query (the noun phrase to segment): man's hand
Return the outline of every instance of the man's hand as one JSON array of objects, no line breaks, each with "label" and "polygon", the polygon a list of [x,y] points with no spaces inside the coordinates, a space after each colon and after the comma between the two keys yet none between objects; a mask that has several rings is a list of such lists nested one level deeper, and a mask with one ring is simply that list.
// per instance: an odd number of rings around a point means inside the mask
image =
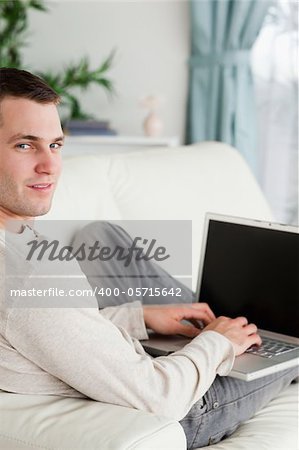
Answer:
[{"label": "man's hand", "polygon": [[237,356],[245,352],[250,346],[255,345],[261,345],[262,341],[260,337],[257,333],[257,328],[255,324],[248,324],[246,317],[239,317],[232,319],[227,317],[221,316],[215,320],[207,326],[205,327],[204,331],[212,330],[217,332],[223,335],[231,341],[233,345],[236,356]]},{"label": "man's hand", "polygon": [[[206,326],[216,319],[208,304],[204,303],[191,303],[189,304],[154,305],[143,305],[144,320],[147,327],[158,333],[169,335],[178,334],[192,338],[200,334],[201,330],[199,321],[203,322]],[[181,323],[182,320],[189,320],[190,325]]]}]

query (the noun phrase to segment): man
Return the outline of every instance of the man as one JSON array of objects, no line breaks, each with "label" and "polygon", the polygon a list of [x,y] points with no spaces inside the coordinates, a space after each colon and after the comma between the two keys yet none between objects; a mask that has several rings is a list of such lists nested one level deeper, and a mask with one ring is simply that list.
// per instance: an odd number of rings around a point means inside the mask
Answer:
[{"label": "man", "polygon": [[[5,228],[10,227],[10,219],[14,219],[21,224],[13,230],[7,230],[7,235],[14,235],[18,252],[11,251],[16,266],[26,242],[36,236],[32,227],[34,218],[47,213],[50,208],[53,195],[61,170],[61,150],[63,143],[63,135],[57,110],[59,98],[41,79],[25,71],[1,68],[0,73],[0,227],[0,361],[0,390],[19,393],[52,394],[75,397],[89,397],[95,400],[153,412],[180,420],[186,434],[189,448],[206,445],[213,436],[215,441],[234,431],[240,422],[250,417],[296,377],[296,370],[291,370],[248,383],[221,376],[229,374],[236,355],[240,355],[250,346],[261,342],[256,326],[248,323],[246,318],[215,317],[208,305],[203,303],[194,304],[142,306],[140,302],[105,308],[99,312],[96,297],[89,297],[84,305],[57,307],[57,300],[48,294],[40,298],[38,306],[28,307],[16,293],[8,303],[4,283],[5,255],[10,252],[9,246],[5,247]],[[138,340],[147,338],[146,328],[162,333],[195,336],[191,343],[172,355],[153,359],[145,353]],[[19,282],[25,290],[33,288],[38,269],[32,264],[30,275]],[[203,332],[193,325],[182,325],[181,319],[202,321],[205,325]],[[88,289],[88,280],[83,279],[81,287]],[[72,268],[81,272],[77,263],[73,262]]]}]

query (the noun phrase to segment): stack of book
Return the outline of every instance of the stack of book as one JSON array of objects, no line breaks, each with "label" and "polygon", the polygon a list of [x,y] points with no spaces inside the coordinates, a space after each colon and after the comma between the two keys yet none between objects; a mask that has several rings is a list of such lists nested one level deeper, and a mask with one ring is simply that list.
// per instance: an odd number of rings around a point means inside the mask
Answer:
[{"label": "stack of book", "polygon": [[72,136],[113,136],[117,135],[116,131],[110,128],[110,125],[108,121],[86,120],[70,120],[64,124],[64,129],[65,133]]}]

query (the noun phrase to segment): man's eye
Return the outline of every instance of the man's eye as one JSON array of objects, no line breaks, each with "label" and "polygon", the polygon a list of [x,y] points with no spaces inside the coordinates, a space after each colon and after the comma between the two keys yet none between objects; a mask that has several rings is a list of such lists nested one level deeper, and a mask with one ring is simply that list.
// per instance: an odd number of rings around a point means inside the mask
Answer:
[{"label": "man's eye", "polygon": [[62,147],[62,144],[58,143],[52,143],[51,145],[50,143],[50,148],[53,149],[58,149]]},{"label": "man's eye", "polygon": [[17,144],[17,145],[16,147],[23,150],[27,150],[29,147],[30,149],[30,145],[28,144]]}]

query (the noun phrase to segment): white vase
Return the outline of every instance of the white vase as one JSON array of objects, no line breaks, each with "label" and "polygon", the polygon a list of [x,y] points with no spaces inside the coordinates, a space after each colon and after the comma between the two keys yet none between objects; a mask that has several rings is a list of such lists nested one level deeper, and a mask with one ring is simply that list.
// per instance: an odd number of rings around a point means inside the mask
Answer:
[{"label": "white vase", "polygon": [[157,115],[156,111],[152,110],[151,110],[145,119],[143,123],[144,132],[146,136],[152,137],[156,137],[160,136],[163,129],[163,123],[159,116]]}]

